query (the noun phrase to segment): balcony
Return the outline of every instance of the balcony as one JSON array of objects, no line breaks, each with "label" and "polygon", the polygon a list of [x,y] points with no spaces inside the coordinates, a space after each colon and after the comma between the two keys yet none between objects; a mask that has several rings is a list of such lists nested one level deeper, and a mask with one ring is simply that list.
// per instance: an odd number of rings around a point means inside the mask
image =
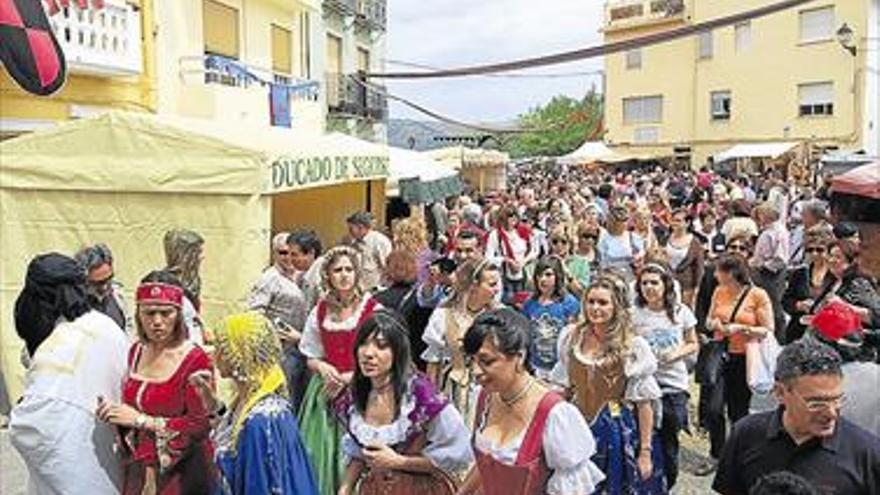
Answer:
[{"label": "balcony", "polygon": [[320,82],[300,79],[218,55],[208,54],[203,56],[184,57],[180,59],[180,73],[182,84],[179,101],[180,113],[186,116],[219,120],[245,121],[261,125],[269,124],[313,130],[322,127],[322,109],[319,102]]},{"label": "balcony", "polygon": [[327,73],[326,78],[326,90],[328,109],[331,114],[346,118],[356,118],[380,121],[387,119],[387,100],[383,92],[385,87],[379,87],[379,91],[369,88],[357,81],[364,80],[363,75],[353,74],[347,74]]},{"label": "balcony", "polygon": [[369,29],[373,29],[385,31],[387,23],[387,0],[357,0],[356,23]]},{"label": "balcony", "polygon": [[385,31],[387,24],[387,0],[325,0],[323,4],[325,11],[334,12],[342,16],[354,16],[356,25],[362,28]]},{"label": "balcony", "polygon": [[69,71],[73,74],[83,74],[104,77],[131,76],[142,73],[141,18],[139,8],[129,4],[122,0],[105,0],[102,7],[98,8],[99,2],[86,2],[87,7],[83,10],[79,6],[79,2],[71,2],[66,6],[56,10],[49,7],[50,3],[44,3],[50,24],[64,53]]},{"label": "balcony", "polygon": [[605,25],[604,32],[613,31],[645,26],[681,22],[686,21],[686,6],[684,0],[618,0],[607,2],[605,6]]}]

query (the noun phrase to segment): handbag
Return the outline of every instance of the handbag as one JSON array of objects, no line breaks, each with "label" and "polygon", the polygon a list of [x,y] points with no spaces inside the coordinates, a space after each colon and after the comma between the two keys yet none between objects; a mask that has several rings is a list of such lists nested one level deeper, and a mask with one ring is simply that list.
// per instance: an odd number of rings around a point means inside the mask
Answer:
[{"label": "handbag", "polygon": [[[702,385],[713,387],[717,385],[722,379],[725,366],[729,360],[728,347],[728,338],[720,340],[711,340],[705,343],[700,347],[695,368],[695,375],[696,381]],[[733,309],[730,317],[728,321],[731,322],[735,320],[736,316],[751,288],[747,287],[740,295]]]},{"label": "handbag", "polygon": [[760,342],[750,342],[746,344],[746,376],[748,385],[753,394],[762,395],[766,395],[770,393],[775,381],[775,374],[777,358],[782,349],[773,333],[768,332]]}]

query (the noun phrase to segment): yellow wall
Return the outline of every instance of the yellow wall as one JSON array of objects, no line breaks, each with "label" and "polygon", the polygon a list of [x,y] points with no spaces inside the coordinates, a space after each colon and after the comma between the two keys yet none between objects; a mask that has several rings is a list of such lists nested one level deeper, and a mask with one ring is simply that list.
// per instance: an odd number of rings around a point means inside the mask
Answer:
[{"label": "yellow wall", "polygon": [[277,195],[272,197],[272,232],[291,231],[303,228],[311,228],[317,232],[325,248],[336,245],[347,233],[346,218],[353,212],[367,209],[367,199],[368,183],[371,196],[371,211],[376,219],[375,223],[378,227],[384,225],[385,199],[384,180],[356,182],[302,190]]},{"label": "yellow wall", "polygon": [[[820,143],[836,144],[842,148],[860,147],[865,58],[863,50],[855,59],[834,39],[802,45],[799,40],[799,11],[833,4],[835,11],[834,30],[845,22],[861,37],[866,31],[868,0],[840,2],[818,0],[804,6],[751,21],[751,48],[743,53],[735,53],[734,26],[713,30],[713,57],[698,61],[698,39],[691,37],[643,48],[641,69],[626,70],[624,52],[606,57],[606,141],[626,151],[649,151],[671,155],[674,145],[692,145],[694,166],[701,166],[709,155],[738,143],[789,140],[814,140]],[[620,29],[606,24],[605,41],[610,42],[640,36],[656,31],[704,21],[766,5],[763,0],[686,0],[685,20],[657,25],[642,24]],[[798,84],[832,80],[834,87],[834,115],[827,117],[798,117]],[[663,94],[663,121],[658,124],[623,125],[622,104],[623,97]],[[710,92],[729,89],[732,97],[730,121],[713,121],[710,116]],[[641,125],[657,125],[661,128],[659,142],[651,145],[633,145],[634,130]],[[854,74],[858,74],[855,96],[852,91]]]},{"label": "yellow wall", "polygon": [[[68,69],[68,78],[63,88],[52,96],[46,97],[32,95],[20,89],[0,64],[0,119],[50,121],[66,120],[72,117],[72,105],[120,109],[154,111],[156,106],[156,90],[154,82],[155,63],[153,62],[155,47],[151,36],[144,36],[142,48],[143,66],[141,75],[129,77],[99,77],[72,73]],[[153,22],[153,0],[140,0],[132,2],[141,6],[141,33],[150,33]]]},{"label": "yellow wall", "polygon": [[[258,83],[246,88],[204,83],[202,59],[204,52],[202,0],[155,0],[161,7],[157,11],[159,64],[158,75],[160,113],[232,122],[248,125],[265,126],[270,124],[269,88]],[[265,81],[271,79],[272,57],[271,25],[276,25],[292,32],[293,75],[305,74],[298,22],[301,14],[311,8],[309,3],[301,1],[259,0],[213,0],[237,9],[239,17],[239,60]],[[292,109],[294,130],[317,133],[323,132],[324,110],[318,101],[293,100]]]}]

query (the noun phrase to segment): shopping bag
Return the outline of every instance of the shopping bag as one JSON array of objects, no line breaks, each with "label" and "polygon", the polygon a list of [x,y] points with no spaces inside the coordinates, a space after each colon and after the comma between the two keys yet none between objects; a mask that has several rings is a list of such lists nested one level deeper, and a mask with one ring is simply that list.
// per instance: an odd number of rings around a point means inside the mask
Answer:
[{"label": "shopping bag", "polygon": [[753,393],[761,395],[769,394],[772,389],[775,380],[774,377],[777,358],[782,349],[773,333],[768,333],[761,340],[746,342],[746,365],[747,383]]}]

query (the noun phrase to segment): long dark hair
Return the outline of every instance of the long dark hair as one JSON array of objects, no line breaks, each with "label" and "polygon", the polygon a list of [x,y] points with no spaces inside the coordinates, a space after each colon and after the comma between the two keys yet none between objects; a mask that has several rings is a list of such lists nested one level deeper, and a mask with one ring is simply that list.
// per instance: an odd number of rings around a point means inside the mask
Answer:
[{"label": "long dark hair", "polygon": [[664,309],[670,321],[675,324],[675,314],[678,304],[675,292],[674,284],[674,280],[666,266],[657,262],[651,262],[644,265],[637,278],[636,287],[636,304],[640,307],[646,307],[648,303],[642,292],[641,284],[642,278],[646,273],[650,273],[659,275],[664,286],[663,301]]},{"label": "long dark hair", "polygon": [[540,291],[538,281],[542,274],[548,269],[552,269],[555,276],[555,284],[552,293],[552,298],[557,301],[562,300],[567,293],[566,288],[566,284],[565,273],[563,268],[561,259],[557,256],[543,256],[537,262],[533,274],[533,283],[535,290],[533,297],[536,301],[540,296]]},{"label": "long dark hair", "polygon": [[[391,379],[395,400],[395,419],[399,416],[401,403],[407,392],[408,382],[413,372],[409,339],[406,323],[397,312],[387,309],[378,309],[359,327],[354,348],[355,360],[358,361],[358,350],[372,338],[381,336],[389,344],[393,357],[393,362],[391,370]],[[354,370],[351,384],[352,394],[356,408],[363,415],[366,410],[370,391],[372,390],[372,381],[362,374],[359,362]]]}]

